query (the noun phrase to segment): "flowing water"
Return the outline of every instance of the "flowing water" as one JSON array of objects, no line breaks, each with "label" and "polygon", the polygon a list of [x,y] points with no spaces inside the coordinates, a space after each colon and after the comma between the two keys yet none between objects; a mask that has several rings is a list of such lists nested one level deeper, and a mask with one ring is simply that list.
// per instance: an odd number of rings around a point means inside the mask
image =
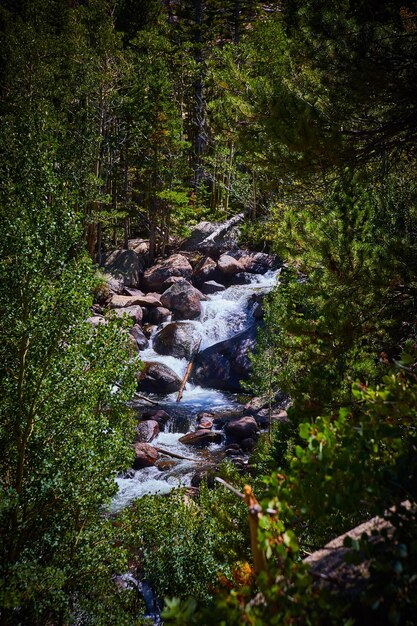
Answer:
[{"label": "flowing water", "polygon": [[[156,407],[166,411],[171,417],[164,429],[150,445],[184,456],[192,460],[174,460],[163,470],[153,467],[130,472],[128,477],[116,478],[119,490],[113,502],[112,510],[116,511],[127,505],[132,501],[146,494],[167,493],[174,487],[190,485],[192,477],[196,470],[220,460],[223,455],[223,444],[212,444],[205,449],[196,448],[179,443],[179,438],[195,428],[197,414],[205,411],[218,413],[224,411],[232,412],[240,407],[236,395],[194,385],[188,382],[180,403],[176,402],[177,393],[162,397],[149,396],[160,404]],[[276,283],[279,271],[269,271],[263,275],[254,275],[251,283],[247,285],[232,286],[225,290],[208,296],[208,300],[202,303],[202,314],[198,320],[186,321],[194,325],[196,333],[202,338],[201,350],[232,337],[254,323],[253,312],[255,304],[251,296],[269,292]],[[187,360],[158,354],[153,348],[153,335],[148,349],[141,352],[141,360],[146,361],[162,362],[183,378],[187,367]],[[149,405],[137,403],[138,409]]]}]

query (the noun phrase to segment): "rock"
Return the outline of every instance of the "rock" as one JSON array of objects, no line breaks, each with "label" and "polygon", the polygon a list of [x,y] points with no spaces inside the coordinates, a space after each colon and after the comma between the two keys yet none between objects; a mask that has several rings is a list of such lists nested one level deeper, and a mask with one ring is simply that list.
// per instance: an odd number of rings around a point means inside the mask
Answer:
[{"label": "rock", "polygon": [[205,417],[201,417],[198,422],[197,429],[202,430],[200,429],[208,430],[212,430],[213,426],[213,421],[211,418]]},{"label": "rock", "polygon": [[162,323],[168,320],[171,315],[171,311],[164,307],[157,307],[149,310],[147,315],[147,319],[148,323],[157,326]]},{"label": "rock", "polygon": [[119,308],[113,310],[118,318],[123,318],[121,317],[126,316],[131,319],[134,324],[139,324],[142,320],[143,314],[142,310],[140,306],[127,306],[129,307]]},{"label": "rock", "polygon": [[233,250],[230,254],[239,261],[244,271],[254,274],[263,274],[270,270],[278,269],[280,262],[276,255],[239,249],[240,250]]},{"label": "rock", "polygon": [[168,289],[173,285],[178,283],[187,282],[188,282],[186,279],[180,276],[171,276],[171,277],[164,281],[162,285],[161,290],[162,293]]},{"label": "rock", "polygon": [[221,433],[210,430],[203,429],[188,433],[179,439],[181,443],[189,445],[202,446],[206,446],[212,443],[221,443],[222,439]]},{"label": "rock", "polygon": [[148,253],[149,249],[149,240],[144,240],[140,238],[135,238],[137,239],[132,239],[128,241],[128,248],[133,250],[139,255],[145,255]]},{"label": "rock", "polygon": [[129,332],[136,342],[139,349],[139,350],[143,350],[147,349],[149,345],[149,341],[148,340],[145,336],[139,325],[135,324],[132,328],[129,329]]},{"label": "rock", "polygon": [[160,459],[156,464],[157,467],[161,472],[164,471],[172,469],[177,463],[176,461],[172,460],[164,459]]},{"label": "rock", "polygon": [[120,308],[130,306],[138,305],[142,307],[156,307],[161,306],[161,301],[153,296],[147,295],[123,296],[125,295],[113,295],[110,304],[110,308]]},{"label": "rock", "polygon": [[235,285],[244,285],[249,284],[251,283],[253,279],[253,275],[248,272],[244,272],[240,271],[232,278],[232,283]]},{"label": "rock", "polygon": [[262,305],[259,303],[255,303],[254,307],[252,311],[252,315],[254,319],[259,320],[263,318],[264,316],[264,311]]},{"label": "rock", "polygon": [[258,425],[254,417],[250,416],[246,416],[236,420],[232,420],[225,425],[224,429],[226,436],[234,441],[241,442],[246,439],[251,438],[257,435],[258,431]]},{"label": "rock", "polygon": [[257,441],[253,438],[247,438],[242,440],[240,444],[242,449],[244,452],[248,452],[252,451],[255,446],[256,442]]},{"label": "rock", "polygon": [[215,223],[209,222],[202,222],[194,227],[190,236],[182,245],[182,249],[188,251],[197,250],[216,259],[223,253],[236,248],[240,235],[240,230],[239,223],[243,221],[243,214],[240,214],[224,222]]},{"label": "rock", "polygon": [[124,287],[123,290],[122,295],[134,297],[132,296],[143,296],[145,295],[140,289],[131,287]]},{"label": "rock", "polygon": [[212,280],[213,281],[208,281],[203,283],[201,286],[201,291],[205,294],[209,295],[215,293],[220,292],[225,290],[225,286]]},{"label": "rock", "polygon": [[213,469],[203,469],[196,470],[196,473],[192,476],[191,481],[191,487],[199,488],[204,481],[206,481],[208,488],[213,489],[215,485],[215,475]]},{"label": "rock", "polygon": [[138,287],[139,285],[140,278],[144,268],[144,261],[132,250],[116,250],[106,259],[105,271],[113,277],[122,281],[124,286]]},{"label": "rock", "polygon": [[201,312],[200,295],[198,291],[190,284],[178,283],[173,285],[166,291],[162,294],[161,299],[163,306],[169,309],[173,312],[174,319],[194,319],[200,316]]},{"label": "rock", "polygon": [[108,321],[102,316],[95,315],[97,316],[93,316],[86,319],[87,322],[91,324],[94,328],[100,325],[101,324],[107,325],[108,323]]},{"label": "rock", "polygon": [[193,277],[195,283],[199,285],[205,282],[216,279],[218,273],[217,264],[212,258],[208,257],[204,257],[196,267],[194,270]]},{"label": "rock", "polygon": [[239,273],[243,272],[243,267],[238,260],[227,254],[222,254],[218,261],[217,266],[221,274],[225,277],[229,279]]},{"label": "rock", "polygon": [[199,246],[207,237],[215,232],[220,226],[220,222],[212,222],[204,221],[199,223],[193,227],[190,235],[181,246],[182,249],[190,251],[199,250]]},{"label": "rock", "polygon": [[186,279],[190,279],[192,275],[192,266],[185,257],[179,254],[174,254],[168,258],[160,261],[144,272],[143,282],[148,292],[153,290],[159,293],[163,291],[163,285],[166,280],[173,276],[181,277]]},{"label": "rock", "polygon": [[107,284],[108,290],[112,293],[118,294],[122,294],[124,290],[125,286],[122,278],[118,278],[106,272],[105,277]]},{"label": "rock", "polygon": [[133,443],[136,455],[133,465],[134,469],[140,469],[153,466],[156,462],[158,458],[158,452],[154,447],[147,443],[136,442],[138,443]]},{"label": "rock", "polygon": [[194,368],[191,376],[192,381],[204,387],[208,387],[235,392],[241,391],[240,380],[246,380],[249,376],[251,369],[251,363],[247,354],[254,349],[256,337],[256,327],[252,326],[229,339],[213,345],[196,355]]},{"label": "rock", "polygon": [[179,390],[182,380],[176,373],[167,366],[161,363],[155,362],[146,362],[143,369],[139,374],[138,379],[138,390],[149,393],[154,393],[159,395],[163,395],[173,393]]},{"label": "rock", "polygon": [[[262,428],[267,428],[269,424],[269,409],[265,408],[256,413],[254,417],[258,424]],[[288,416],[287,411],[279,408],[277,409],[273,409],[271,415],[271,421],[286,422],[288,421]]]},{"label": "rock", "polygon": [[171,355],[177,358],[190,358],[199,339],[199,335],[192,324],[185,322],[172,322],[162,328],[155,336],[153,342],[153,349],[160,354],[167,355]]},{"label": "rock", "polygon": [[159,434],[160,430],[158,422],[155,420],[147,420],[138,424],[136,431],[135,438],[135,442],[149,443],[155,439]]},{"label": "rock", "polygon": [[165,411],[161,409],[144,409],[142,412],[140,417],[142,421],[151,420],[157,422],[162,431],[166,423],[170,419],[170,415]]}]

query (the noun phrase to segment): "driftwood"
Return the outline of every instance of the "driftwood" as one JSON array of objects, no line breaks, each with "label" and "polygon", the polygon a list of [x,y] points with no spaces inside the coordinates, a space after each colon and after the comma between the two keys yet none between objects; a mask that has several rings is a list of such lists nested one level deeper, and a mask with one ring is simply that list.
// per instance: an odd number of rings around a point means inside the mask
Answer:
[{"label": "driftwood", "polygon": [[198,353],[200,349],[201,343],[201,337],[196,344],[193,351],[189,362],[182,382],[180,387],[176,401],[179,402],[182,398],[185,386],[192,370],[193,365],[195,357]]},{"label": "driftwood", "polygon": [[168,451],[155,446],[154,445],[155,450],[160,453],[168,456],[182,460],[185,460],[194,462],[198,459],[189,458],[174,452]]}]

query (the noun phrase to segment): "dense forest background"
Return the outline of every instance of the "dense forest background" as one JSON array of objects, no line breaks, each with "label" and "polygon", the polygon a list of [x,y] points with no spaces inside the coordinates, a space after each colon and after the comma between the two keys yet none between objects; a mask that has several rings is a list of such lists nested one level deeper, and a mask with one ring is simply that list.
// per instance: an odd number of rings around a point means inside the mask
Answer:
[{"label": "dense forest background", "polygon": [[[145,563],[159,597],[166,595],[165,623],[190,624],[415,624],[417,588],[416,484],[417,351],[416,336],[417,258],[416,136],[417,132],[417,3],[410,1],[344,1],[336,4],[323,0],[260,2],[252,0],[4,0],[0,1],[0,274],[1,344],[0,624],[139,624],[143,612],[134,589],[117,588],[112,579],[136,559]],[[181,496],[143,502],[113,520],[104,510],[115,490],[114,474],[128,464],[133,423],[125,402],[132,397],[139,360],[129,357],[128,342],[117,322],[94,329],[85,323],[107,254],[136,235],[150,240],[148,263],[174,249],[197,221],[226,219],[244,213],[243,241],[278,254],[284,262],[280,285],[270,296],[254,359],[250,391],[274,403],[279,392],[290,396],[289,422],[277,426],[257,449],[257,477],[242,477],[225,468],[225,477],[239,487],[251,481],[264,509],[258,537],[268,565],[257,579],[253,575],[244,506],[232,495],[202,487],[199,501],[189,506]],[[352,546],[351,562],[367,561],[369,584],[354,597],[317,585],[301,558],[354,525],[376,514],[388,517],[392,527],[375,542],[364,539]],[[110,393],[116,380],[121,393]]]}]

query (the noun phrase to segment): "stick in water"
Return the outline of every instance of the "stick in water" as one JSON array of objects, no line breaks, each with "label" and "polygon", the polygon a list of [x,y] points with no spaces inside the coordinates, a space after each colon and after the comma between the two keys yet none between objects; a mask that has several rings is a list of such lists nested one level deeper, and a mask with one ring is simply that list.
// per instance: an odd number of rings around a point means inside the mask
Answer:
[{"label": "stick in water", "polygon": [[180,387],[176,401],[179,403],[183,395],[184,389],[192,369],[195,357],[198,353],[200,349],[202,339],[200,338],[196,344],[193,351],[189,362],[182,382]]}]

